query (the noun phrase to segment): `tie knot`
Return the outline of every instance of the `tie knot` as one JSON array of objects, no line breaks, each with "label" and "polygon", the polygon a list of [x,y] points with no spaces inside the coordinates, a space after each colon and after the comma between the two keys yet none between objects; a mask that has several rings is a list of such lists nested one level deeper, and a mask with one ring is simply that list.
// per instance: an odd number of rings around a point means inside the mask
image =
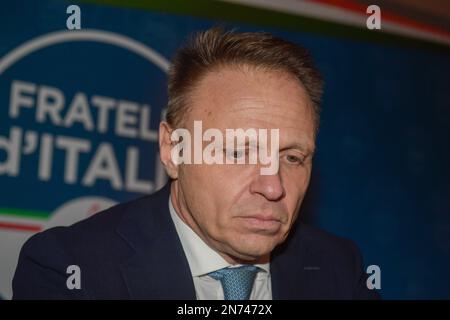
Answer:
[{"label": "tie knot", "polygon": [[229,267],[225,268],[209,273],[209,276],[217,280],[220,280],[224,291],[225,300],[248,300],[253,287],[254,280],[256,275],[260,269],[257,267],[250,265],[247,265],[234,268]]}]

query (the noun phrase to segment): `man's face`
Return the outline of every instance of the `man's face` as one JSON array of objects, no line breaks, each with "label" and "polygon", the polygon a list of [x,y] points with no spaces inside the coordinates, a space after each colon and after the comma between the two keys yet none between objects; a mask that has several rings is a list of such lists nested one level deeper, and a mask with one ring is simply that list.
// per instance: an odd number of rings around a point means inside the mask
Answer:
[{"label": "man's face", "polygon": [[295,219],[309,182],[314,148],[314,126],[311,102],[305,90],[292,75],[279,71],[265,71],[252,68],[225,67],[205,75],[193,91],[191,99],[192,109],[185,116],[184,126],[193,134],[194,121],[202,120],[203,132],[209,128],[219,128],[225,138],[225,129],[273,129],[279,129],[279,169],[276,175],[261,175],[261,164],[182,164],[178,166],[177,178],[172,189],[175,194],[176,208],[185,222],[211,247],[217,251],[229,261],[237,259],[251,261],[266,256],[279,244],[284,241]]}]

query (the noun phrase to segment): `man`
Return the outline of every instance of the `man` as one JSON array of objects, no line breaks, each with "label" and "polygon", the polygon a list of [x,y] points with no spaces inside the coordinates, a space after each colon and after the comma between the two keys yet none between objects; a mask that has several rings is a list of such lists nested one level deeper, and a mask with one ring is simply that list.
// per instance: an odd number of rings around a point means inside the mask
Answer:
[{"label": "man", "polygon": [[[310,57],[303,48],[265,33],[236,33],[214,28],[198,35],[179,51],[169,74],[169,99],[166,120],[160,123],[159,138],[161,160],[170,178],[170,183],[154,194],[109,209],[70,227],[54,228],[34,236],[23,246],[13,282],[13,298],[151,299],[366,299],[379,297],[376,293],[368,289],[359,251],[352,242],[295,222],[310,179],[322,90],[322,80]],[[261,169],[269,165],[260,161],[241,164],[215,161],[179,162],[180,158],[195,153],[194,147],[173,133],[182,128],[191,135],[200,121],[202,129],[224,134],[229,129],[268,129],[279,134],[255,142],[249,135],[238,148],[231,149],[215,140],[211,153],[233,161],[267,147],[266,141],[277,147],[270,152],[271,159],[276,161],[276,171],[263,175]],[[80,268],[79,288],[69,289],[67,269],[71,264]],[[200,142],[201,148],[205,148],[207,139]],[[185,148],[175,149],[181,142]]]}]

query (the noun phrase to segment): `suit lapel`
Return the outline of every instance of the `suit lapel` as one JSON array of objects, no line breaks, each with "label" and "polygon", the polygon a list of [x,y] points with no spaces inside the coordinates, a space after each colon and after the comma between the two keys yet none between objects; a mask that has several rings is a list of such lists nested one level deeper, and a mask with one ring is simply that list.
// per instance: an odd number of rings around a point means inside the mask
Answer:
[{"label": "suit lapel", "polygon": [[127,208],[128,212],[117,230],[120,235],[133,248],[133,252],[120,266],[131,299],[184,299],[191,300],[196,298],[194,286],[188,263],[169,213],[168,205],[170,188],[170,182],[161,190],[143,200],[140,204]]}]

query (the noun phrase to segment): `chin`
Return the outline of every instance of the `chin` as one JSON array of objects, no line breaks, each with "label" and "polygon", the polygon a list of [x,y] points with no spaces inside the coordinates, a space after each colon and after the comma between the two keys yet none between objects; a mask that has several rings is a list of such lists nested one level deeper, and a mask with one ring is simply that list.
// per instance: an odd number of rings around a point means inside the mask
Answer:
[{"label": "chin", "polygon": [[267,255],[271,253],[278,243],[278,237],[270,237],[257,235],[248,237],[249,236],[240,237],[239,241],[234,243],[233,247],[238,254],[239,252],[238,258],[246,260],[254,260]]}]

